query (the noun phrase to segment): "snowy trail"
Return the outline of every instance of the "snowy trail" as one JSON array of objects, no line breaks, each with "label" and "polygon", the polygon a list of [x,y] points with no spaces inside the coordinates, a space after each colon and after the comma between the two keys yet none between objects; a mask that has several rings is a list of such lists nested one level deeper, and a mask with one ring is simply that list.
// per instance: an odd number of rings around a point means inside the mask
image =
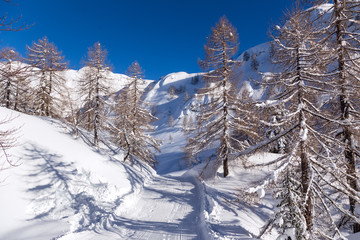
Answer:
[{"label": "snowy trail", "polygon": [[119,216],[115,220],[116,228],[120,229],[121,235],[125,239],[162,239],[166,240],[175,239],[204,239],[201,235],[202,233],[199,222],[199,209],[198,190],[192,182],[185,178],[173,177],[167,177],[155,176],[152,180],[147,183],[140,194],[134,198],[134,196],[129,196],[124,202],[123,206],[119,208],[115,215]]}]

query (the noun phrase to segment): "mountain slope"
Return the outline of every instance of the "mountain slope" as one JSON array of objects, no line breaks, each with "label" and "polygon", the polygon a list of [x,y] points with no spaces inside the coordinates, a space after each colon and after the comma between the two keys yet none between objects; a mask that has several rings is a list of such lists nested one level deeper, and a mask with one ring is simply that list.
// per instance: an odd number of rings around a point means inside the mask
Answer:
[{"label": "mountain slope", "polygon": [[85,229],[96,229],[109,220],[125,195],[139,191],[144,182],[155,173],[149,168],[141,164],[130,166],[121,163],[122,151],[114,154],[89,148],[87,144],[80,139],[74,139],[62,124],[56,121],[15,113],[6,109],[0,108],[1,116],[11,115],[16,117],[9,125],[0,127],[22,126],[17,132],[18,140],[15,147],[8,151],[13,162],[19,165],[0,172],[3,182],[0,188],[1,193],[0,204],[2,215],[0,219],[0,239],[30,239],[33,235],[34,239],[47,239],[60,236],[69,231],[81,231]]},{"label": "mountain slope", "polygon": [[[2,179],[0,203],[0,239],[12,240],[33,239],[39,240],[46,239],[203,239],[211,239],[207,232],[202,214],[199,199],[200,189],[194,176],[175,176],[163,177],[159,176],[149,167],[140,163],[122,163],[123,155],[122,151],[115,152],[106,148],[95,149],[86,144],[86,135],[81,138],[74,138],[69,132],[65,125],[58,121],[52,119],[20,114],[4,108],[0,108],[0,116],[17,116],[8,125],[0,125],[2,130],[21,126],[16,135],[18,139],[16,146],[8,150],[12,162],[18,166],[0,171]],[[3,167],[9,167],[4,162]]]}]

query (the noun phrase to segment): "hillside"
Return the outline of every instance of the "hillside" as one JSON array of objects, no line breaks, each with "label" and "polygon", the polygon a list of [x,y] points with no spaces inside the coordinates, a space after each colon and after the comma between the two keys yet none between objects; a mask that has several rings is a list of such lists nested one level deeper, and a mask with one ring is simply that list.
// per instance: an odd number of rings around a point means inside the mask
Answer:
[{"label": "hillside", "polygon": [[[279,203],[273,195],[272,185],[266,189],[261,184],[264,177],[276,175],[274,168],[269,166],[249,169],[243,167],[246,160],[254,164],[264,165],[283,155],[272,153],[257,152],[248,158],[230,162],[230,174],[224,179],[221,168],[216,172],[214,178],[206,178],[204,170],[207,163],[205,156],[199,155],[197,159],[198,165],[190,165],[183,150],[189,134],[184,130],[195,119],[197,110],[202,100],[195,97],[203,84],[202,73],[177,72],[168,74],[157,81],[145,80],[140,88],[149,90],[142,96],[152,114],[158,119],[152,122],[155,131],[147,133],[160,141],[160,151],[156,156],[158,162],[153,169],[147,165],[134,159],[134,162],[123,162],[124,152],[119,146],[115,146],[104,137],[98,148],[91,145],[92,133],[81,130],[81,135],[76,135],[69,123],[60,120],[23,114],[0,107],[0,117],[12,119],[9,123],[0,124],[0,130],[9,129],[17,129],[14,136],[17,140],[13,147],[7,151],[11,164],[5,161],[3,155],[0,164],[0,240],[41,240],[52,239],[67,240],[90,239],[198,239],[205,240],[256,239],[275,212]],[[240,95],[247,95],[254,100],[263,100],[267,98],[267,91],[258,83],[273,72],[279,71],[270,60],[272,50],[271,43],[267,42],[244,51],[237,59],[241,64],[237,70],[239,77],[238,86]],[[66,82],[67,101],[77,108],[81,108],[76,85],[85,69],[67,70],[61,73]],[[111,94],[120,92],[129,81],[129,77],[122,74],[107,72]],[[286,240],[273,228],[261,238],[267,240]],[[343,234],[350,240],[360,239],[360,233],[349,235],[350,230]],[[241,195],[241,190],[250,188],[252,195]],[[319,11],[327,10],[329,6],[325,5]],[[108,102],[113,99],[104,97]]]},{"label": "hillside", "polygon": [[[182,129],[183,116],[196,118],[193,111],[197,103],[193,97],[202,84],[199,74],[189,74],[182,72],[170,74],[159,80],[145,96],[145,100],[155,106],[155,115],[158,119],[154,124],[156,129],[152,136],[162,140],[161,151],[155,171],[140,163],[132,164],[122,162],[123,154],[121,150],[115,152],[103,146],[98,149],[91,148],[87,143],[87,135],[80,137],[72,135],[72,131],[59,121],[41,117],[29,116],[0,107],[0,116],[15,116],[15,120],[1,128],[22,127],[16,132],[17,143],[9,152],[10,158],[17,166],[1,171],[2,182],[0,204],[1,218],[0,239],[107,239],[111,238],[122,239],[160,239],[165,236],[169,239],[213,239],[226,239],[231,236],[249,239],[265,221],[261,215],[249,215],[250,210],[244,215],[238,205],[228,206],[224,203],[224,199],[234,199],[233,191],[238,185],[239,175],[234,173],[224,183],[222,178],[207,183],[196,180],[202,166],[189,170],[187,163],[184,159],[183,147],[186,143],[186,137]],[[70,90],[82,71],[68,70],[64,74]],[[127,77],[123,75],[110,73],[116,84],[112,91],[117,91],[125,85]],[[173,119],[173,124],[169,124],[170,115]],[[77,95],[72,95],[74,102]],[[251,225],[247,224],[253,218]]]},{"label": "hillside", "polygon": [[[45,118],[24,115],[0,107],[1,116],[16,116],[12,123],[1,128],[5,129],[22,126],[17,132],[18,140],[15,147],[8,151],[11,161],[17,165],[1,172],[2,182],[1,188],[0,209],[2,213],[0,220],[0,239],[116,239],[160,239],[165,235],[169,239],[227,239],[226,236],[250,236],[263,222],[260,216],[252,215],[253,223],[248,226],[249,214],[242,215],[239,206],[225,206],[223,197],[232,197],[232,191],[238,184],[238,175],[235,174],[225,181],[218,179],[221,189],[225,183],[226,188],[220,190],[215,182],[205,184],[196,180],[197,170],[174,172],[166,176],[159,176],[150,168],[140,163],[130,164],[121,161],[123,155],[121,151],[115,153],[106,148],[94,149],[87,145],[82,138],[76,138],[69,133],[65,125],[57,121]],[[169,159],[176,159],[177,152],[164,148]],[[165,165],[170,163],[165,161]]]},{"label": "hillside", "polygon": [[[186,143],[186,136],[182,129],[185,116],[195,118],[195,110],[198,103],[194,96],[202,84],[199,74],[191,74],[181,72],[170,74],[159,80],[143,98],[151,104],[158,121],[154,122],[155,132],[151,134],[162,141],[161,152],[158,156],[158,164],[154,170],[141,163],[130,164],[122,162],[123,151],[110,149],[103,145],[98,150],[87,145],[87,135],[80,137],[72,135],[70,129],[59,121],[41,117],[30,116],[0,108],[0,115],[16,117],[10,124],[1,125],[1,129],[21,126],[16,135],[17,143],[9,152],[11,161],[18,166],[1,171],[0,226],[0,238],[5,240],[34,239],[38,240],[53,239],[71,240],[80,239],[243,239],[255,239],[273,212],[275,204],[271,194],[259,189],[258,194],[263,197],[261,203],[250,205],[236,201],[234,190],[247,187],[253,184],[271,169],[263,170],[243,170],[240,163],[232,162],[230,175],[225,179],[221,177],[221,171],[213,180],[201,181],[197,178],[202,172],[203,164],[190,168],[184,157],[183,148]],[[239,58],[244,61],[241,67],[242,75],[241,88],[251,94],[254,99],[263,98],[264,91],[252,80],[258,80],[262,77],[258,72],[265,72],[271,70],[272,66],[269,62],[270,45],[266,43],[245,51],[255,56],[259,64],[256,72],[251,65],[251,61],[243,60],[244,52]],[[251,157],[253,162],[262,162],[271,161],[277,155],[271,154],[262,154]],[[69,70],[64,74],[70,79],[75,79],[79,71]],[[277,234],[273,232],[262,239],[276,239]],[[119,81],[126,77],[114,74]],[[357,234],[348,238],[357,240]],[[174,120],[169,124],[170,115]]]}]

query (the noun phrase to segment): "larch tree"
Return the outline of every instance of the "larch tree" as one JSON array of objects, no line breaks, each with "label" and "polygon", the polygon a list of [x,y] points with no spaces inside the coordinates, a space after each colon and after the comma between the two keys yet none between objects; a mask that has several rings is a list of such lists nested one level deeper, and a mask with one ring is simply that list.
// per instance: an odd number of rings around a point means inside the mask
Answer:
[{"label": "larch tree", "polygon": [[65,79],[59,73],[67,68],[67,64],[64,59],[64,57],[54,44],[48,41],[47,37],[44,37],[36,42],[33,42],[32,46],[27,46],[27,54],[26,61],[33,67],[32,70],[34,76],[37,82],[37,86],[35,90],[34,96],[36,96],[34,100],[34,110],[36,114],[43,116],[59,117],[61,113],[57,111],[58,107],[56,105],[59,99],[60,94],[65,83]]},{"label": "larch tree", "polygon": [[105,124],[107,120],[107,114],[106,112],[107,108],[106,97],[110,94],[109,85],[109,81],[110,79],[108,75],[111,68],[107,60],[107,50],[103,48],[99,42],[96,42],[93,46],[88,49],[87,57],[84,62],[85,68],[80,80],[79,81],[79,91],[82,101],[82,108],[80,121],[83,127],[84,127],[89,131],[93,131],[93,143],[96,147],[99,142],[99,133],[104,130]]},{"label": "larch tree", "polygon": [[[284,70],[279,73],[265,79],[263,84],[279,89],[277,94],[271,98],[275,101],[275,106],[286,106],[287,111],[278,122],[264,122],[264,124],[270,127],[279,127],[282,131],[270,139],[269,144],[274,139],[279,139],[291,134],[292,141],[289,152],[278,158],[275,162],[279,168],[275,171],[280,171],[283,173],[291,172],[301,180],[296,182],[296,185],[292,184],[288,177],[286,186],[292,188],[286,190],[287,196],[281,196],[286,201],[284,203],[289,204],[290,198],[294,209],[301,208],[300,215],[298,220],[305,220],[304,224],[293,222],[292,228],[296,229],[296,239],[310,239],[313,231],[313,199],[314,195],[313,190],[311,164],[308,148],[310,142],[309,133],[309,120],[312,118],[306,110],[315,107],[312,98],[314,90],[309,87],[320,81],[314,76],[318,73],[316,68],[312,68],[316,60],[313,57],[318,55],[319,50],[312,35],[312,29],[306,28],[310,25],[306,22],[307,18],[301,13],[297,13],[289,19],[285,25],[281,28],[277,26],[278,36],[274,38],[274,47],[276,50],[273,57],[274,61],[281,66]],[[285,222],[289,221],[287,209],[280,205],[280,209],[276,216],[285,219]],[[295,201],[288,195],[300,187],[300,195]],[[297,228],[305,224],[305,231]]]},{"label": "larch tree", "polygon": [[[232,59],[235,55],[239,45],[237,31],[224,15],[212,30],[205,47],[205,59],[199,62],[200,65],[206,73],[202,76],[205,81],[205,85],[196,96],[201,103],[197,113],[196,121],[198,128],[193,130],[192,137],[189,137],[186,149],[188,155],[191,159],[195,158],[198,154],[203,153],[208,149],[214,150],[207,157],[208,159],[215,158],[213,168],[216,171],[222,164],[224,178],[229,174],[229,161],[233,158],[233,154],[239,150],[243,143],[234,137],[234,130],[251,131],[248,122],[244,119],[239,118],[237,112],[242,111],[242,106],[239,102],[237,94],[236,81],[237,76],[233,70],[234,66],[237,62]],[[235,149],[234,145],[238,146]]]},{"label": "larch tree", "polygon": [[[7,31],[11,31],[11,32],[24,30],[29,28],[30,27],[24,24],[19,24],[20,22],[21,16],[14,19],[15,18],[9,18],[7,14],[5,13],[0,16],[0,32]],[[11,0],[5,0],[1,1],[7,4],[13,4],[13,1]]]},{"label": "larch tree", "polygon": [[[360,10],[360,2],[355,0],[333,0],[333,6],[328,11],[332,11],[329,23],[326,27],[327,33],[323,41],[329,44],[332,48],[332,58],[329,62],[329,66],[330,73],[335,81],[335,85],[338,91],[335,96],[338,102],[338,110],[334,114],[339,120],[340,133],[338,135],[342,141],[343,157],[339,159],[339,164],[343,163],[343,168],[346,173],[343,175],[344,179],[352,189],[349,195],[349,210],[352,215],[357,214],[355,210],[357,202],[355,195],[359,195],[359,171],[357,165],[359,154],[355,136],[360,118],[360,104],[359,100],[360,76],[360,65],[359,58],[360,50],[359,46],[360,40],[360,24],[358,18]],[[357,223],[353,223],[354,232],[360,231],[360,225]],[[345,224],[349,219],[345,213],[342,224]]]},{"label": "larch tree", "polygon": [[150,125],[152,121],[156,119],[151,113],[147,103],[143,101],[144,88],[143,75],[144,73],[141,67],[137,61],[135,61],[128,67],[127,74],[130,81],[121,92],[115,110],[115,120],[113,126],[115,130],[114,134],[116,141],[126,152],[124,159],[124,161],[128,160],[132,161],[132,156],[152,166],[156,165],[156,160],[154,151],[159,151],[159,141],[153,138],[148,133],[153,130],[152,126]]},{"label": "larch tree", "polygon": [[355,215],[345,209],[344,205],[339,204],[332,193],[341,194],[347,196],[351,195],[358,200],[358,196],[354,196],[348,184],[339,177],[341,170],[337,161],[342,153],[338,147],[343,145],[340,140],[335,137],[336,125],[341,122],[331,116],[325,108],[322,96],[332,96],[335,90],[334,83],[326,72],[326,66],[331,56],[329,47],[318,41],[319,33],[314,27],[307,12],[298,11],[289,15],[289,19],[282,28],[277,26],[278,34],[274,38],[274,60],[282,70],[278,73],[274,73],[263,78],[263,85],[278,89],[270,100],[259,106],[267,107],[285,106],[287,111],[278,122],[261,121],[267,126],[274,127],[281,127],[281,131],[276,135],[257,144],[243,152],[251,153],[272,143],[284,137],[288,137],[293,140],[288,144],[289,151],[283,154],[273,161],[252,166],[271,166],[275,168],[268,178],[264,179],[263,183],[249,192],[260,189],[273,182],[277,187],[275,194],[281,200],[278,210],[271,222],[283,229],[284,236],[299,239],[333,239],[344,238],[336,223],[336,214],[340,212],[359,223],[359,219]]},{"label": "larch tree", "polygon": [[28,72],[29,68],[28,66],[21,63],[22,59],[18,53],[13,49],[6,47],[0,53],[0,58],[2,62],[0,69],[0,92],[3,97],[2,102],[5,107],[20,111],[26,112],[28,107],[29,97],[29,76]]},{"label": "larch tree", "polygon": [[[0,101],[3,106],[17,110],[17,107],[21,102],[19,95],[20,91],[20,88],[22,88],[23,81],[26,77],[26,68],[19,62],[15,62],[19,58],[19,54],[12,49],[6,48],[1,51],[0,55],[0,59],[2,60],[0,68],[0,93],[2,97],[1,101]],[[6,126],[15,118],[11,116],[0,120],[0,155],[1,163],[0,170],[5,169],[10,166],[16,166],[16,163],[13,163],[9,157],[7,150],[15,145],[16,141],[15,135],[18,129],[16,128],[10,128]]]},{"label": "larch tree", "polygon": [[[276,124],[282,122],[284,114],[285,116],[286,114],[286,109],[282,106],[277,106],[272,108],[267,109],[264,111],[267,117],[268,116],[269,116],[267,120],[272,125],[270,126],[264,126],[265,128],[265,138],[270,139],[274,137],[282,132],[284,128],[284,126],[279,126]],[[273,153],[278,153],[282,154],[289,150],[287,146],[291,139],[284,137],[280,137],[277,141],[273,142],[268,146],[268,150]]]},{"label": "larch tree", "polygon": [[[7,154],[6,150],[13,146],[16,139],[14,137],[14,133],[17,129],[11,129],[9,130],[0,130],[0,151],[2,151],[3,155],[1,155],[2,160],[4,157],[5,161],[5,162],[1,164],[0,170],[4,169],[4,164],[6,161],[9,165],[13,166]],[[7,31],[19,31],[28,28],[28,26],[22,25],[15,26],[19,23],[20,17],[15,19],[9,19],[7,14],[5,13],[0,16],[0,32]],[[1,121],[0,122],[0,126],[2,127],[8,123],[11,119],[12,118],[8,119],[5,119]],[[10,3],[11,3],[11,0],[4,0],[1,2]],[[1,72],[3,73],[2,75],[6,72]]]}]

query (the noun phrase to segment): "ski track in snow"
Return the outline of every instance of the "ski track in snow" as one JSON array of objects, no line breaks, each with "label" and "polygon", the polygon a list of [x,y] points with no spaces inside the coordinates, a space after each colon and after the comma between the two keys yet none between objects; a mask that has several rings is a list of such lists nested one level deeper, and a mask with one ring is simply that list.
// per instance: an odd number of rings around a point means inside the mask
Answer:
[{"label": "ski track in snow", "polygon": [[197,190],[193,183],[182,179],[156,176],[145,185],[139,197],[132,202],[129,206],[124,209],[120,207],[117,220],[119,220],[119,224],[115,223],[116,227],[122,230],[120,232],[125,232],[124,239],[164,239],[168,240],[173,239],[199,239],[198,220],[199,211],[196,205],[198,205],[197,198]]},{"label": "ski track in snow", "polygon": [[112,215],[110,222],[102,229],[98,229],[99,235],[93,231],[83,231],[76,233],[69,233],[60,238],[60,240],[91,239],[157,239],[161,240],[194,239],[209,239],[209,236],[205,236],[203,227],[204,225],[201,221],[200,214],[199,187],[193,182],[196,180],[191,177],[165,177],[155,175],[148,181],[138,193],[134,192],[126,196]]}]

